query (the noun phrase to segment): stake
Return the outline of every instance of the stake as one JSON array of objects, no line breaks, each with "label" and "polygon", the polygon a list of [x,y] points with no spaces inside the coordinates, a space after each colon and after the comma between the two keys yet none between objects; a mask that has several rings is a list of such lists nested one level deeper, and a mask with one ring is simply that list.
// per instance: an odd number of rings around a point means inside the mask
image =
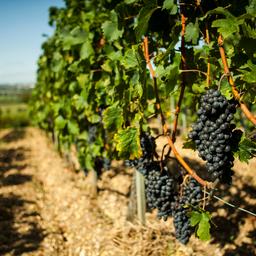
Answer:
[{"label": "stake", "polygon": [[146,224],[145,214],[146,208],[145,191],[144,181],[144,177],[140,172],[136,170],[136,186],[137,204],[137,209],[138,219],[141,224],[144,225]]}]

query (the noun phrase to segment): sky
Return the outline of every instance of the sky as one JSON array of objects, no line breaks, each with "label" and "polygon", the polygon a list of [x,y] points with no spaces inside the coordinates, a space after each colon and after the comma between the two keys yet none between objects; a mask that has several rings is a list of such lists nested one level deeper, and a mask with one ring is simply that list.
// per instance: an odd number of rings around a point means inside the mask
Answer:
[{"label": "sky", "polygon": [[41,35],[46,34],[51,35],[53,32],[53,28],[48,25],[48,10],[50,6],[64,7],[64,2],[61,0],[0,0],[0,84],[7,83],[34,83],[36,80],[37,60],[41,52],[41,45],[46,38]]}]

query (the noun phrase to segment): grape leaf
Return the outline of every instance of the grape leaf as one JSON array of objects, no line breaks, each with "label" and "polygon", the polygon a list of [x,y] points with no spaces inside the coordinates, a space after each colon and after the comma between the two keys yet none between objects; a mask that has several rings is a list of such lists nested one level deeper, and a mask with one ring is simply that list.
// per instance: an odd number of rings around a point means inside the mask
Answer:
[{"label": "grape leaf", "polygon": [[172,15],[176,14],[178,9],[176,3],[175,5],[174,0],[165,0],[163,4],[163,5],[162,9],[166,9],[169,10],[170,14]]},{"label": "grape leaf", "polygon": [[122,127],[123,121],[123,110],[120,108],[119,103],[120,102],[116,102],[116,103],[109,107],[103,111],[103,123],[105,128],[111,131],[115,131]]},{"label": "grape leaf", "polygon": [[81,47],[80,54],[80,59],[86,59],[90,57],[90,56],[94,54],[94,51],[92,46],[89,40],[85,40],[87,41],[83,43]]},{"label": "grape leaf", "polygon": [[238,150],[235,152],[235,156],[239,158],[240,161],[248,163],[249,159],[250,159],[256,156],[256,142],[255,142],[244,136],[243,136],[238,146]]},{"label": "grape leaf", "polygon": [[60,36],[63,42],[63,49],[66,50],[70,50],[73,45],[81,44],[86,41],[88,34],[87,32],[86,32],[78,26],[71,31],[63,31],[61,35]]},{"label": "grape leaf", "polygon": [[202,215],[201,213],[196,211],[192,211],[190,218],[190,225],[194,227],[195,226],[201,221]]},{"label": "grape leaf", "polygon": [[199,27],[198,20],[197,18],[195,23],[191,23],[191,22],[187,25],[185,33],[185,38],[186,42],[191,42],[191,40],[193,44],[197,44],[199,37]]},{"label": "grape leaf", "polygon": [[221,82],[221,84],[220,91],[222,95],[223,95],[229,100],[233,98],[232,90],[227,78],[224,78]]},{"label": "grape leaf", "polygon": [[114,138],[116,142],[117,143],[116,148],[118,152],[120,157],[128,158],[133,159],[138,157],[141,155],[140,140],[139,135],[139,131],[137,128],[133,127],[128,127],[127,129],[121,130],[116,134],[115,134]]},{"label": "grape leaf", "polygon": [[225,18],[227,19],[222,19],[214,20],[212,24],[212,27],[216,27],[218,28],[218,32],[222,34],[224,38],[225,38],[233,34],[234,33],[239,32],[239,25],[243,23],[243,21],[239,21],[234,18]]},{"label": "grape leaf", "polygon": [[111,19],[112,20],[106,21],[102,24],[102,28],[105,38],[111,42],[118,39],[118,38],[122,36],[123,32],[123,30],[119,30],[118,27],[118,20],[117,15],[115,11],[111,11]]},{"label": "grape leaf", "polygon": [[148,27],[148,23],[154,11],[158,8],[157,1],[153,0],[149,1],[148,0],[146,4],[140,11],[138,17],[138,21],[137,25],[135,29],[137,40],[140,40],[142,36],[146,34]]},{"label": "grape leaf", "polygon": [[[253,61],[249,60],[246,64],[241,67],[240,66],[240,70],[243,74],[241,78],[244,81],[250,83],[256,83],[256,79],[255,75],[256,71],[256,65],[251,62]],[[250,71],[247,70],[249,69]]]},{"label": "grape leaf", "polygon": [[55,122],[56,128],[60,130],[64,128],[67,122],[67,120],[65,120],[60,114],[55,120]]},{"label": "grape leaf", "polygon": [[87,80],[89,79],[88,74],[79,74],[76,79],[77,79],[78,83],[82,89],[85,85]]},{"label": "grape leaf", "polygon": [[202,212],[201,215],[201,217],[196,234],[197,234],[200,240],[206,241],[210,239],[210,222],[209,224],[210,218],[210,214],[206,212]]},{"label": "grape leaf", "polygon": [[78,135],[79,133],[79,128],[77,122],[73,120],[69,120],[67,126],[68,124],[68,130],[70,134],[74,135]]},{"label": "grape leaf", "polygon": [[194,141],[192,140],[187,140],[187,141],[183,143],[183,148],[187,149],[191,149],[195,151],[196,150],[196,146]]},{"label": "grape leaf", "polygon": [[51,63],[51,67],[52,71],[57,73],[58,72],[59,72],[64,68],[65,64],[65,63],[62,56],[59,52],[55,52],[53,55],[53,59]]},{"label": "grape leaf", "polygon": [[127,68],[133,68],[137,67],[139,63],[138,62],[136,55],[135,49],[128,49],[125,53],[124,57],[121,60],[122,65],[123,65]]}]

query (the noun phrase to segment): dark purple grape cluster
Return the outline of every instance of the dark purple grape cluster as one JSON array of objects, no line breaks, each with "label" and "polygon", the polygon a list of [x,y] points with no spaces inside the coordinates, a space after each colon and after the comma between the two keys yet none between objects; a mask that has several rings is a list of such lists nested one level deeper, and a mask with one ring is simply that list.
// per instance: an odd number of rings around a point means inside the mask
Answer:
[{"label": "dark purple grape cluster", "polygon": [[209,173],[210,179],[213,181],[217,179],[223,180],[225,175],[232,173],[231,169],[233,165],[234,158],[231,149],[232,132],[235,127],[236,126],[230,123],[236,110],[236,103],[232,100],[228,101],[217,89],[209,89],[201,98],[200,103],[200,107],[197,112],[198,119],[192,127],[192,131],[189,133],[189,137],[195,142],[200,157],[207,162],[206,167]]},{"label": "dark purple grape cluster", "polygon": [[97,136],[97,126],[95,125],[91,125],[90,127],[89,125],[88,132],[88,142],[91,143],[95,143]]},{"label": "dark purple grape cluster", "polygon": [[173,210],[175,203],[176,195],[177,195],[176,183],[173,178],[169,176],[168,171],[165,167],[161,172],[160,163],[155,161],[148,164],[144,166],[146,167],[145,174],[146,172],[145,178],[145,182],[146,198],[147,204],[150,209],[158,209],[158,218],[162,218],[165,220],[172,215]]},{"label": "dark purple grape cluster", "polygon": [[142,131],[140,139],[140,143],[142,151],[142,157],[138,159],[130,160],[125,160],[125,165],[129,167],[134,167],[144,175],[145,175],[145,169],[146,169],[144,165],[145,165],[148,163],[152,162],[155,152],[156,146],[154,136],[153,138],[150,134],[143,132]]},{"label": "dark purple grape cluster", "polygon": [[174,219],[173,220],[175,229],[175,233],[176,237],[181,243],[186,244],[189,240],[190,237],[194,231],[194,229],[190,224],[190,220],[188,215],[192,208],[193,207],[197,207],[203,195],[199,184],[192,178],[189,181],[188,185],[184,187],[182,195],[179,197],[176,203],[176,207],[173,214]]},{"label": "dark purple grape cluster", "polygon": [[106,171],[110,169],[111,165],[111,163],[110,159],[109,159],[105,157],[97,156],[94,161],[94,168],[97,173],[98,177],[100,177],[104,169]]}]

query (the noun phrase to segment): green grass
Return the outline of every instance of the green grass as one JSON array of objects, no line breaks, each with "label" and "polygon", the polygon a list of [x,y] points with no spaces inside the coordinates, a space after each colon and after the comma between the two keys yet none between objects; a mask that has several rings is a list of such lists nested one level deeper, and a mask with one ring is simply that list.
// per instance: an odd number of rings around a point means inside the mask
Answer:
[{"label": "green grass", "polygon": [[24,127],[30,125],[30,118],[28,109],[28,105],[24,103],[17,103],[13,102],[3,103],[0,102],[0,128],[4,128],[15,127],[13,128]]}]

